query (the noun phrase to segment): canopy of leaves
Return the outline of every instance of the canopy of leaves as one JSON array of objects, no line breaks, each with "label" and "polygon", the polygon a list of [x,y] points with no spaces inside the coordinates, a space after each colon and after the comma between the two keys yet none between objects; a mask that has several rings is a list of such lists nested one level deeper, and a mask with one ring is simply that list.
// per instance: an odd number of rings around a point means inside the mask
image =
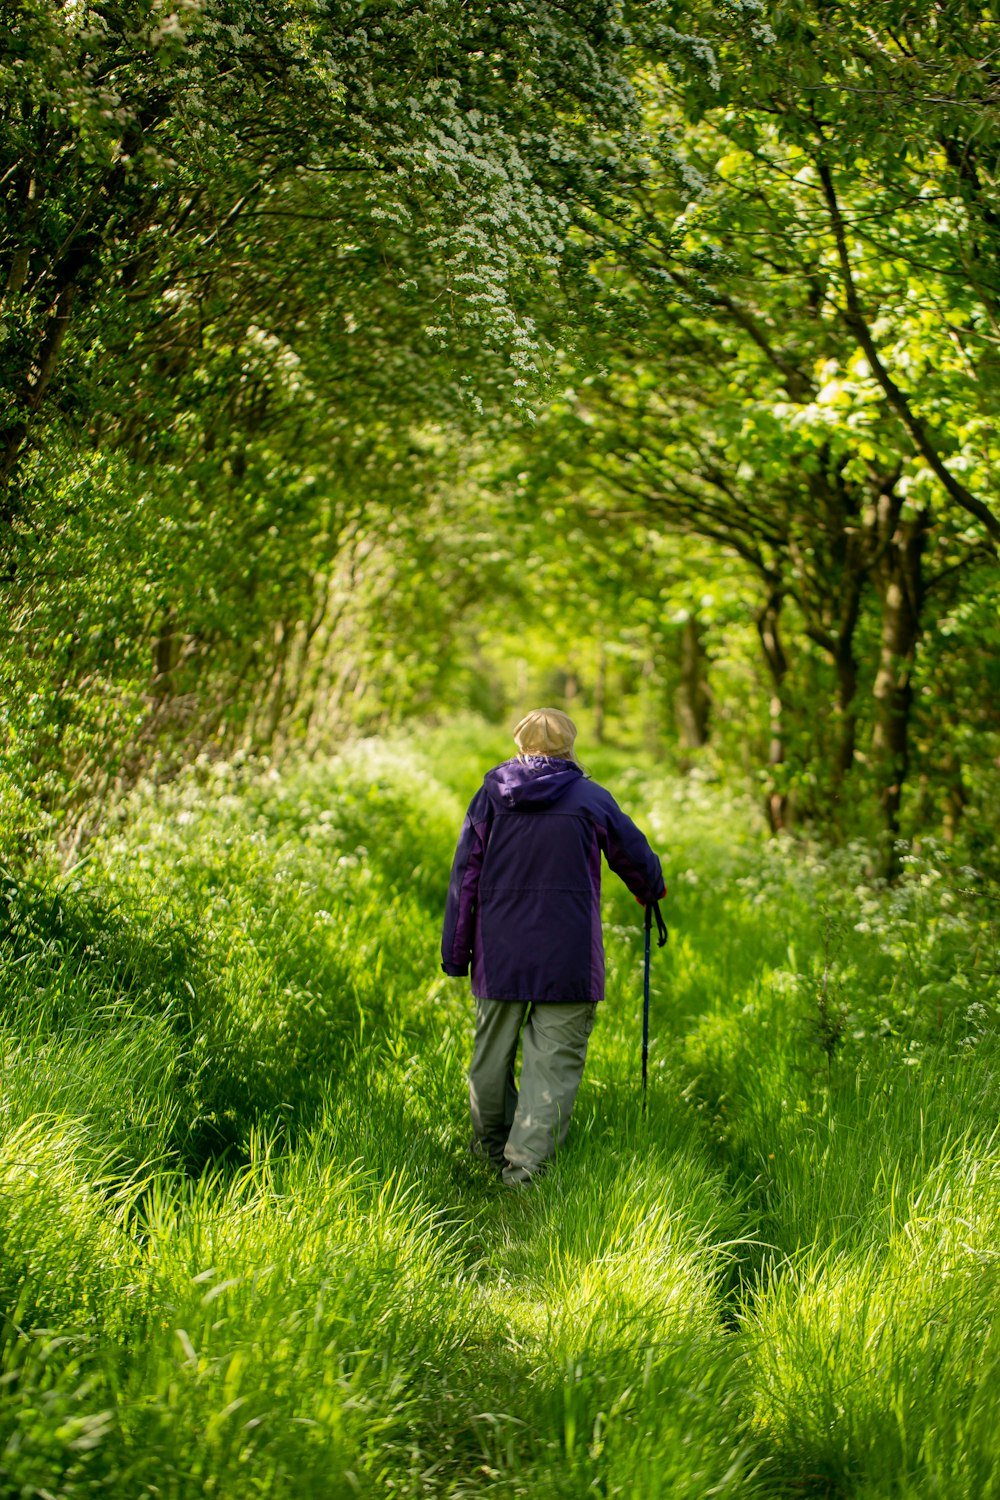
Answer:
[{"label": "canopy of leaves", "polygon": [[[154,752],[233,740],[261,747],[349,720],[370,723],[467,700],[499,713],[535,689],[571,701],[663,744],[681,723],[693,749],[761,777],[775,826],[801,817],[851,830],[878,806],[888,836],[988,805],[997,732],[987,639],[995,590],[998,302],[996,24],[980,6],[804,0],[562,5],[230,0],[28,0],[8,10],[0,58],[3,181],[0,415],[8,744],[13,763],[46,766],[43,806],[58,807],[130,777]],[[965,714],[953,725],[932,710],[943,691]]]}]

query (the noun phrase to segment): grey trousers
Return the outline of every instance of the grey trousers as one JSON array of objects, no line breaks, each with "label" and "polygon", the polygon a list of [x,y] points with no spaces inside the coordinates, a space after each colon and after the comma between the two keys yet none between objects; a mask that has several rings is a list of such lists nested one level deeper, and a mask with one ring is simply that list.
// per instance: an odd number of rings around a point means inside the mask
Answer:
[{"label": "grey trousers", "polygon": [[[565,1139],[583,1070],[596,1010],[596,1003],[547,1004],[481,1000],[476,1000],[476,1026],[469,1082],[474,1153],[487,1157],[508,1184],[529,1181],[553,1155]],[[522,1051],[520,1092],[515,1083],[515,1059],[520,1036]]]}]

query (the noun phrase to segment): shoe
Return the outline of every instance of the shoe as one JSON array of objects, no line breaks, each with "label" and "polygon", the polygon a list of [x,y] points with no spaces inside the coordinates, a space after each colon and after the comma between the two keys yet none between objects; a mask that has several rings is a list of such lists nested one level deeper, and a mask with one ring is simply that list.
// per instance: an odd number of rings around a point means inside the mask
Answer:
[{"label": "shoe", "polygon": [[470,1156],[476,1161],[491,1170],[497,1177],[501,1176],[504,1170],[508,1165],[504,1157],[497,1158],[489,1155],[480,1140],[474,1138],[470,1143],[468,1149]]}]

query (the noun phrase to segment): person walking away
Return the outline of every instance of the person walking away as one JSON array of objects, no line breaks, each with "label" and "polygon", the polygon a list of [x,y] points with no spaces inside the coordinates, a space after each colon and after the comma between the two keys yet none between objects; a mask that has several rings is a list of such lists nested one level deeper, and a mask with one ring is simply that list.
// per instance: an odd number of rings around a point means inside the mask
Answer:
[{"label": "person walking away", "polygon": [[[563,711],[543,707],[524,716],[513,730],[517,756],[490,770],[468,808],[455,852],[444,918],[441,968],[452,977],[471,975],[476,1011],[469,1091],[474,1153],[487,1158],[508,1186],[535,1179],[563,1143],[582,1074],[597,1004],[604,998],[605,972],[600,907],[601,855],[643,906],[666,895],[661,864],[645,837],[605,789],[588,778],[575,758],[576,726]],[[519,1090],[515,1082],[515,1060],[520,1038],[522,1052]]]}]

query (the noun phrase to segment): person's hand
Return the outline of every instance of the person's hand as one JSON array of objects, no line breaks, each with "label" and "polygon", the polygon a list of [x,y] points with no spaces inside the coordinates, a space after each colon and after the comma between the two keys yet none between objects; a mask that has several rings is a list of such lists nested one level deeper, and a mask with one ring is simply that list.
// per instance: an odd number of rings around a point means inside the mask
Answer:
[{"label": "person's hand", "polygon": [[[665,899],[667,895],[667,889],[665,885],[660,894],[656,899],[661,900]],[[647,903],[642,898],[635,896],[634,898],[641,907],[645,907]]]}]

